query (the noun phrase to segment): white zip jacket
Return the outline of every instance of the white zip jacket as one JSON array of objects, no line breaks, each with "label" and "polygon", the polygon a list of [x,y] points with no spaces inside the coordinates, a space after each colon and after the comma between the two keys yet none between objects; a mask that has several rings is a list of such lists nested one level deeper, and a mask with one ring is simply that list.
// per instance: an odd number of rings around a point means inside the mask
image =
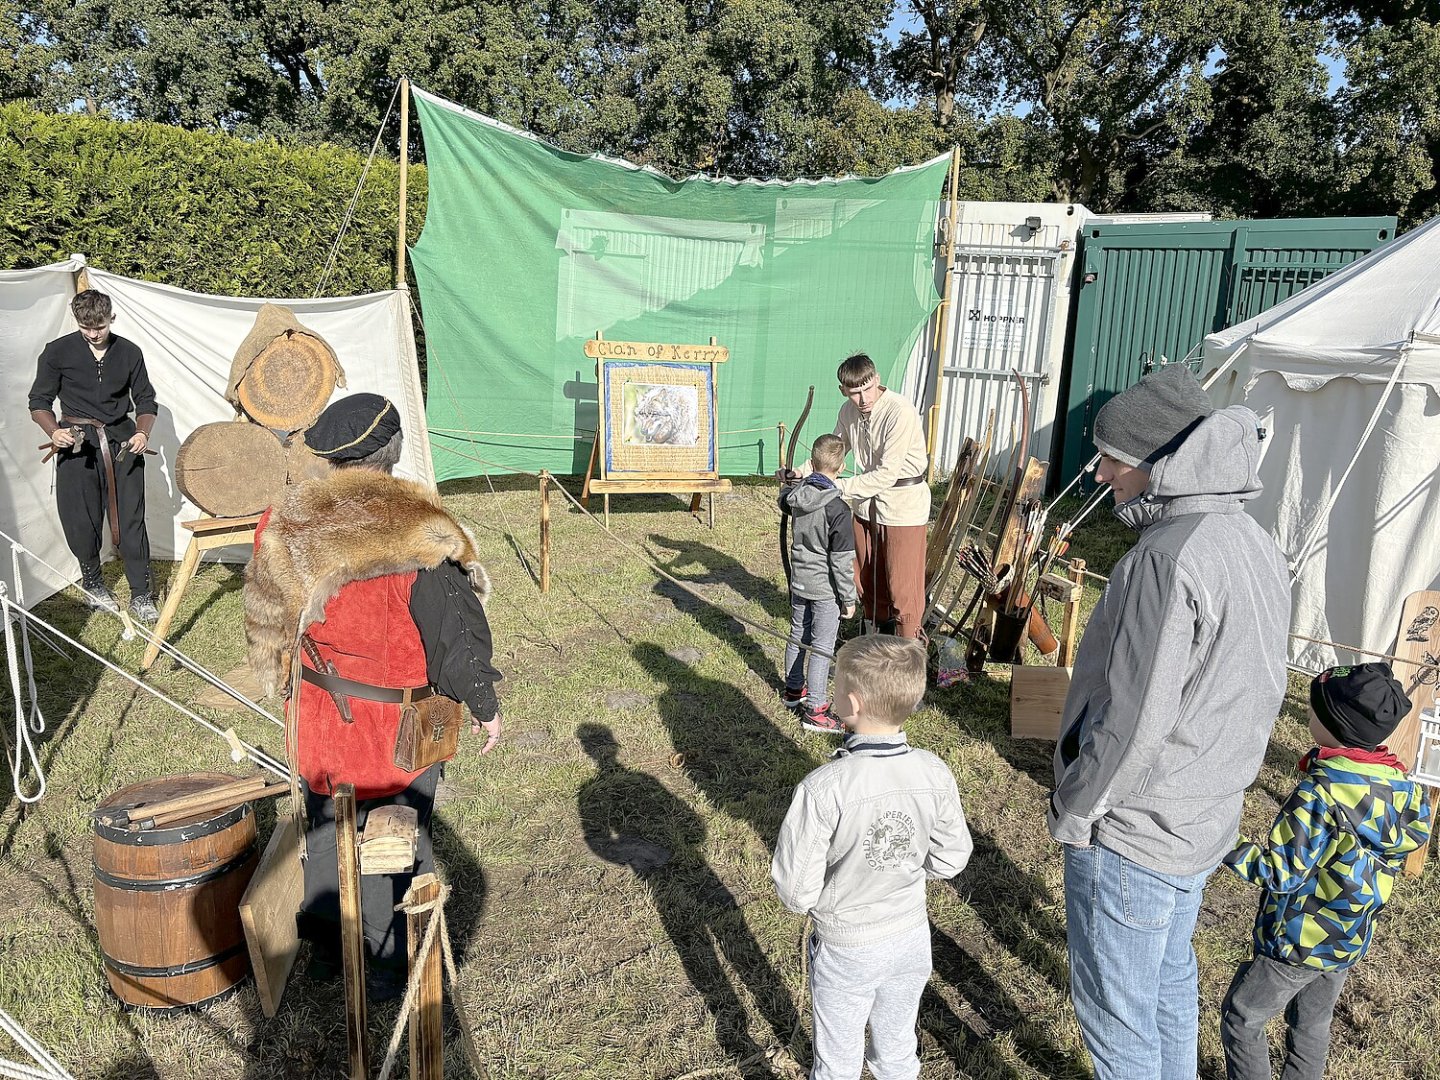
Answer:
[{"label": "white zip jacket", "polygon": [[812,915],[820,941],[835,946],[865,945],[911,930],[927,921],[925,883],[928,878],[952,878],[965,867],[973,848],[954,777],[943,761],[928,751],[911,749],[903,732],[892,735],[849,735],[832,760],[809,773],[797,787],[779,835],[771,870],[781,903],[794,912]]}]

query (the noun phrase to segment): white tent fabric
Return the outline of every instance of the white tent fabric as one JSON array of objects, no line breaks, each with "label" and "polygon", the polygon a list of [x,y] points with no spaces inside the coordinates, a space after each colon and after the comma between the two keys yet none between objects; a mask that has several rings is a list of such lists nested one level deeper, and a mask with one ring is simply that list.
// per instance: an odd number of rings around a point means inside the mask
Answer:
[{"label": "white tent fabric", "polygon": [[[1265,493],[1251,504],[1252,515],[1276,537],[1295,573],[1291,633],[1377,651],[1390,651],[1405,598],[1414,590],[1440,588],[1440,220],[1436,218],[1255,318],[1205,338],[1202,371],[1229,366],[1212,391],[1222,405],[1241,401],[1258,413],[1269,434],[1260,471]],[[1335,649],[1294,638],[1289,659],[1298,668],[1315,671],[1342,661]]]},{"label": "white tent fabric", "polygon": [[[147,461],[147,526],[155,559],[177,559],[190,539],[178,523],[205,515],[182,497],[172,478],[175,453],[186,435],[202,424],[234,418],[234,408],[223,398],[232,359],[263,303],[281,303],[294,310],[302,323],[324,337],[335,349],[346,372],[347,387],[336,392],[336,399],[355,392],[379,392],[399,407],[405,433],[404,452],[396,473],[434,484],[408,295],[399,290],[354,297],[277,301],[210,296],[88,269],[90,285],[110,295],[116,311],[115,332],[141,346],[160,405],[151,445],[160,455]],[[52,466],[39,467],[41,434],[28,417],[27,397],[43,344],[76,328],[67,306],[84,259],[76,259],[33,271],[0,272],[0,371],[5,439],[0,441],[5,481],[0,491],[0,528],[76,580],[79,569],[66,547],[55,516]],[[30,605],[64,587],[67,582],[23,559],[25,601]],[[215,552],[223,558],[244,561],[246,553],[238,548]],[[0,563],[0,575],[8,581],[12,575],[8,551]]]}]

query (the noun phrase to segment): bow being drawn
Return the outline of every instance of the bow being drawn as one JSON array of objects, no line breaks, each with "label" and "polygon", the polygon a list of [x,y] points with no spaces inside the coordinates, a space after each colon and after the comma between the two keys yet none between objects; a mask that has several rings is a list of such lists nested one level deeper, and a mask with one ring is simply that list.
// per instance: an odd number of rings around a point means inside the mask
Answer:
[{"label": "bow being drawn", "polygon": [[[808,390],[805,404],[791,431],[789,441],[779,465],[779,476],[783,487],[788,481],[787,473],[793,468],[794,457],[801,431],[810,413],[813,403],[815,387],[811,385]],[[779,541],[781,563],[784,570],[787,583],[791,580],[792,572],[789,549],[789,514],[781,509]]]}]

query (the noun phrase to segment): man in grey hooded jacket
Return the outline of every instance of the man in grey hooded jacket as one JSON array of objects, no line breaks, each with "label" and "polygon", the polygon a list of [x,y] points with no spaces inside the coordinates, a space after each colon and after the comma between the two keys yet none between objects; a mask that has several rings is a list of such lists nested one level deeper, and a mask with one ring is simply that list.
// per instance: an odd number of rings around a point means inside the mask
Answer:
[{"label": "man in grey hooded jacket", "polygon": [[1258,493],[1259,427],[1254,413],[1238,405],[1217,411],[1185,365],[1163,367],[1109,402],[1097,414],[1094,438],[1102,457],[1095,479],[1112,487],[1118,518],[1142,532],[1137,544],[1117,564],[1081,642],[1063,715],[1048,824],[1051,835],[1065,846],[1065,888],[1072,999],[1099,1080],[1194,1080],[1198,1013],[1197,966],[1191,942],[1205,881],[1237,836],[1244,792],[1256,776],[1285,693],[1290,590],[1284,559],[1274,541],[1243,510]]}]

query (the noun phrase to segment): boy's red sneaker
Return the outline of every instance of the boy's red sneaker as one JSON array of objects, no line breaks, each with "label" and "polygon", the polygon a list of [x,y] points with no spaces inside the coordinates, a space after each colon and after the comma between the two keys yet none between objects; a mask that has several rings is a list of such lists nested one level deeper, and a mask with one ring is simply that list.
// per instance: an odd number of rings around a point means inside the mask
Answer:
[{"label": "boy's red sneaker", "polygon": [[795,691],[787,687],[781,691],[781,702],[785,708],[795,713],[802,709],[808,688],[803,687]]},{"label": "boy's red sneaker", "polygon": [[816,706],[802,705],[799,711],[803,728],[807,730],[832,734],[844,734],[844,725],[838,718],[831,715],[829,703],[824,703]]}]

